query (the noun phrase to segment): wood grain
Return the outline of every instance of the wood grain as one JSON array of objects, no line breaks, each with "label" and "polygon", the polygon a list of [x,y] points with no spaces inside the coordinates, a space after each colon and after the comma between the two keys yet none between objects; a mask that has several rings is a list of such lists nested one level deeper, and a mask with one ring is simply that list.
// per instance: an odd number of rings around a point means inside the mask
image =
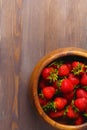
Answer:
[{"label": "wood grain", "polygon": [[28,86],[29,78],[34,67],[37,62],[45,55],[51,51],[58,48],[67,47],[79,47],[87,50],[87,0],[42,0],[44,1],[38,0],[0,0],[0,130],[38,130],[42,129],[49,130],[47,129],[54,130],[51,127],[40,119],[39,118],[38,114],[36,114],[34,109],[30,103],[30,97],[28,97]]}]

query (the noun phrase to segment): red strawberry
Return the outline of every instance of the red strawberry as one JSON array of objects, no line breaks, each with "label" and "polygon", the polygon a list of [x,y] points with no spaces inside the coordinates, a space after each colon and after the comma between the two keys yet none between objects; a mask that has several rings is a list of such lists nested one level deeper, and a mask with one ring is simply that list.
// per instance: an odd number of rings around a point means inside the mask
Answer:
[{"label": "red strawberry", "polygon": [[87,106],[85,112],[87,113]]},{"label": "red strawberry", "polygon": [[58,76],[58,70],[53,68],[54,67],[47,67],[43,69],[42,73],[42,77],[46,80],[51,82],[55,82],[57,80]]},{"label": "red strawberry", "polygon": [[63,62],[54,61],[54,62],[49,65],[49,66],[54,68],[57,69],[59,68],[62,63]]},{"label": "red strawberry", "polygon": [[87,98],[87,91],[81,88],[78,88],[76,92],[76,98],[84,98],[82,97]]},{"label": "red strawberry", "polygon": [[53,87],[56,89],[58,89],[58,81],[57,79],[54,83],[53,81]]},{"label": "red strawberry", "polygon": [[72,67],[71,63],[67,62],[66,65],[67,65],[69,69],[69,73],[72,69]]},{"label": "red strawberry", "polygon": [[47,80],[53,70],[53,68],[51,67],[47,67],[43,69],[42,73],[42,77],[46,80]]},{"label": "red strawberry", "polygon": [[67,100],[66,99],[61,97],[57,97],[56,99],[55,97],[54,104],[55,102],[55,107],[60,110],[64,108],[66,106],[67,102]]},{"label": "red strawberry", "polygon": [[72,83],[69,79],[68,80],[67,78],[63,80],[61,84],[61,87],[60,88],[61,92],[65,93],[69,93],[69,92],[73,91],[74,87]]},{"label": "red strawberry", "polygon": [[81,84],[85,86],[87,86],[87,74],[83,74],[81,80]]},{"label": "red strawberry", "polygon": [[71,75],[70,73],[68,78],[72,83],[74,85],[78,85],[79,81],[79,78],[75,76],[75,75],[71,73]]},{"label": "red strawberry", "polygon": [[84,121],[82,116],[80,116],[75,120],[74,124],[77,125],[81,125]]},{"label": "red strawberry", "polygon": [[64,109],[64,108],[67,104],[67,100],[66,99],[61,97],[58,97],[53,100],[55,101],[48,102],[43,108],[43,109],[45,112],[49,111],[47,112],[51,111],[55,111]]},{"label": "red strawberry", "polygon": [[79,63],[79,61],[73,61],[72,64],[73,69],[74,68],[78,67]]},{"label": "red strawberry", "polygon": [[47,86],[47,82],[45,80],[41,79],[39,83],[39,88],[42,89]]},{"label": "red strawberry", "polygon": [[84,98],[77,98],[74,102],[75,108],[76,106],[79,110],[81,112],[85,111],[85,110],[87,106],[87,99],[83,97]]},{"label": "red strawberry", "polygon": [[73,67],[72,71],[74,74],[75,75],[83,74],[85,70],[85,65],[82,63],[78,61],[74,61],[73,63],[72,61],[72,69]]},{"label": "red strawberry", "polygon": [[68,102],[71,102],[74,97],[74,91],[72,91],[68,93],[64,93],[63,96],[63,97],[67,99]]},{"label": "red strawberry", "polygon": [[61,76],[67,76],[69,73],[69,69],[67,65],[65,64],[64,64],[60,66],[58,70],[58,75]]},{"label": "red strawberry", "polygon": [[61,111],[58,111],[54,112],[56,111],[51,111],[49,114],[50,117],[52,118],[56,118],[60,117],[64,115],[64,110],[59,110]]},{"label": "red strawberry", "polygon": [[66,113],[67,117],[71,118],[74,119],[72,118],[77,118],[78,116],[78,112],[77,112],[72,108],[73,107],[69,105],[66,111]]},{"label": "red strawberry", "polygon": [[42,89],[42,92],[45,98],[50,99],[54,96],[55,92],[56,91],[54,87],[50,86],[46,86],[46,87]]},{"label": "red strawberry", "polygon": [[41,106],[43,106],[47,104],[47,100],[40,97],[39,96],[39,101]]}]

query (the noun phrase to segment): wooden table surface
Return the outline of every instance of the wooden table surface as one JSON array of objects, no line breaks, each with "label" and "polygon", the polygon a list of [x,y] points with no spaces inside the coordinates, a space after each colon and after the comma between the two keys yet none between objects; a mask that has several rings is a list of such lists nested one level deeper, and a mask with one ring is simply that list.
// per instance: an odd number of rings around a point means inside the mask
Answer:
[{"label": "wooden table surface", "polygon": [[79,47],[87,50],[87,0],[31,0],[0,0],[0,130],[55,130],[52,128],[42,120],[38,118],[40,117],[35,113],[34,109],[30,103],[30,99],[28,96],[28,84],[31,73],[34,67],[39,60],[46,54],[55,49],[66,47]]}]

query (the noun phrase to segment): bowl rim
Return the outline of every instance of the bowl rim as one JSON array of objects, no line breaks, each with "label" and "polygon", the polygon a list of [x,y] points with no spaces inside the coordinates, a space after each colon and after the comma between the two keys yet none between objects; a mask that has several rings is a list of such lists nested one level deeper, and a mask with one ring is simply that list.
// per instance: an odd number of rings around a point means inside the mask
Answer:
[{"label": "bowl rim", "polygon": [[75,130],[80,128],[87,127],[87,123],[84,123],[80,125],[68,125],[60,123],[57,122],[50,118],[43,110],[39,102],[38,94],[37,90],[39,77],[40,77],[41,72],[45,66],[46,66],[56,59],[64,56],[75,55],[81,57],[79,56],[86,58],[87,58],[87,51],[83,49],[74,47],[67,47],[65,48],[61,48],[54,50],[47,54],[40,60],[39,61],[34,68],[32,73],[31,76],[30,84],[32,91],[33,101],[36,108],[40,116],[47,122],[52,126],[56,128],[67,130],[67,129],[71,130]]}]

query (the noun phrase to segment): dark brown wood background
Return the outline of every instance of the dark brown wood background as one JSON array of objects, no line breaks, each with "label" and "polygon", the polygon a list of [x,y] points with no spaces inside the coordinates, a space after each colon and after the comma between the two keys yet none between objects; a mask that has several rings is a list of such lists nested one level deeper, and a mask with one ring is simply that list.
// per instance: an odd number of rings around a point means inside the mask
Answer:
[{"label": "dark brown wood background", "polygon": [[87,0],[0,0],[0,130],[49,130],[47,129],[54,130],[47,124],[38,118],[40,117],[35,114],[34,110],[30,103],[30,99],[28,96],[28,81],[31,73],[36,63],[46,54],[55,49],[63,47],[79,47],[87,50]]}]

